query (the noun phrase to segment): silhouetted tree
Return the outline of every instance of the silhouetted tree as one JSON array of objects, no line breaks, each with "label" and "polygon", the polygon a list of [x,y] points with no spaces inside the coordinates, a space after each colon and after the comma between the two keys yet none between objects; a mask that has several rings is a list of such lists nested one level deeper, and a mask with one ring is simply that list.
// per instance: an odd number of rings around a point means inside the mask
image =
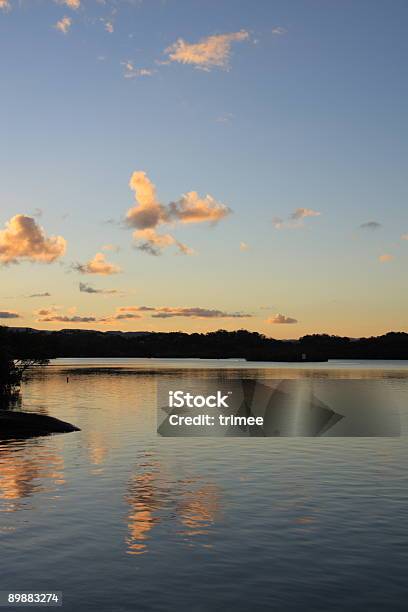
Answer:
[{"label": "silhouetted tree", "polygon": [[42,357],[27,356],[23,357],[17,356],[13,356],[13,351],[4,344],[4,334],[0,332],[0,407],[19,394],[21,383],[24,375],[27,370],[33,367],[47,364],[48,360]]}]

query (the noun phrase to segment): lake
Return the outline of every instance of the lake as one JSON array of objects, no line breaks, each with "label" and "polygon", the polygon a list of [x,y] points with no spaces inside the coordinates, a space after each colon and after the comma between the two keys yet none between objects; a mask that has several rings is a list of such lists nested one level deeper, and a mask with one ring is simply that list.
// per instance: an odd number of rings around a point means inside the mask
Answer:
[{"label": "lake", "polygon": [[[200,611],[225,610],[402,611],[407,609],[408,513],[408,362],[331,362],[323,364],[261,364],[236,361],[124,359],[60,359],[32,374],[23,386],[22,409],[52,415],[80,426],[81,432],[27,440],[0,442],[0,590],[62,591],[65,611]],[[207,377],[216,372],[225,379],[249,378],[380,379],[400,409],[402,437],[390,438],[162,438],[156,435],[156,381],[180,375]]]}]

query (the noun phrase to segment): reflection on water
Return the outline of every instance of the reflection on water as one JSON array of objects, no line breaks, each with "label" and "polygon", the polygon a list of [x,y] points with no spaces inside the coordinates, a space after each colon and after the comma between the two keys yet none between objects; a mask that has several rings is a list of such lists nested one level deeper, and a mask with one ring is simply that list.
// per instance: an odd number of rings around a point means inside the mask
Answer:
[{"label": "reflection on water", "polygon": [[128,534],[126,538],[127,550],[129,554],[141,555],[148,552],[153,529],[161,523],[168,524],[177,523],[176,534],[191,545],[207,545],[196,539],[199,536],[207,536],[220,513],[221,501],[221,495],[220,488],[214,484],[204,481],[199,476],[174,480],[169,473],[160,462],[155,454],[144,452],[136,469],[129,482],[125,500],[129,505],[130,509],[127,517],[128,525]]},{"label": "reflection on water", "polygon": [[188,487],[182,496],[177,506],[177,515],[184,529],[180,530],[179,534],[193,544],[195,536],[205,536],[209,534],[212,527],[215,523],[220,514],[221,506],[221,492],[220,488],[214,484],[204,484],[199,481],[192,480],[182,483]]},{"label": "reflection on water", "polygon": [[165,498],[166,492],[163,487],[160,476],[160,463],[146,455],[145,462],[140,465],[140,471],[131,477],[128,487],[128,492],[125,498],[130,507],[128,518],[128,526],[129,534],[126,540],[129,554],[142,554],[148,551],[147,542],[151,529],[161,521],[158,513],[163,504]]},{"label": "reflection on water", "polygon": [[408,446],[405,438],[191,438],[162,438],[156,435],[157,377],[173,379],[194,369],[194,376],[222,380],[242,378],[268,379],[313,378],[316,385],[328,378],[380,378],[398,406],[403,437],[408,430],[407,382],[408,364],[398,363],[372,368],[365,364],[303,367],[286,365],[269,368],[208,364],[189,364],[181,371],[179,362],[159,366],[152,360],[127,361],[119,367],[83,367],[53,366],[33,375],[23,388],[22,409],[46,413],[79,426],[81,431],[65,435],[0,443],[0,567],[3,589],[29,590],[35,588],[64,590],[64,608],[69,612],[102,612],[183,610],[284,610],[288,612],[310,609],[319,612],[369,609],[405,612],[408,589],[406,585],[408,481]]},{"label": "reflection on water", "polygon": [[52,449],[40,442],[33,444],[27,444],[19,442],[13,443],[0,442],[0,511],[7,512],[20,510],[23,500],[35,494],[47,491],[56,491],[61,486],[65,484],[64,471],[64,460],[56,448]]}]

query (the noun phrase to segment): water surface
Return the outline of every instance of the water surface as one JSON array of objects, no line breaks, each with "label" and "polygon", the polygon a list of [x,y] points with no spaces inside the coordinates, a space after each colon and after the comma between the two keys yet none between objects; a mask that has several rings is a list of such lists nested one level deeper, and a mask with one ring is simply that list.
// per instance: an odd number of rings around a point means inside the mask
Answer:
[{"label": "water surface", "polygon": [[394,438],[206,438],[161,438],[156,436],[156,384],[158,377],[207,376],[273,378],[380,378],[391,392],[400,410],[404,434],[408,429],[408,362],[332,362],[324,364],[261,364],[232,361],[182,360],[55,360],[47,369],[33,373],[24,385],[22,408],[62,418],[81,427],[80,433],[0,443],[0,589],[63,591],[66,611],[206,610],[407,610],[406,566],[408,559],[408,458],[406,437]]}]

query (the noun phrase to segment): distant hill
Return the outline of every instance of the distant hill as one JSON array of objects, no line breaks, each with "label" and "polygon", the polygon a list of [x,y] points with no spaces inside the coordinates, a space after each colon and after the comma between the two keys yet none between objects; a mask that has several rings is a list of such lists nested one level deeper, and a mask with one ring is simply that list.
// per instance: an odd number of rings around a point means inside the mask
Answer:
[{"label": "distant hill", "polygon": [[240,358],[259,361],[324,361],[328,359],[408,359],[408,334],[403,332],[390,332],[382,336],[363,338],[351,338],[322,334],[308,335],[296,340],[277,340],[258,333],[244,330],[232,331],[220,330],[204,334],[175,332],[166,333],[156,332],[135,332],[80,330],[66,329],[58,331],[46,331],[29,328],[0,327],[0,351],[3,346],[15,357],[36,357],[45,358],[68,357],[150,357],[173,358]]}]

